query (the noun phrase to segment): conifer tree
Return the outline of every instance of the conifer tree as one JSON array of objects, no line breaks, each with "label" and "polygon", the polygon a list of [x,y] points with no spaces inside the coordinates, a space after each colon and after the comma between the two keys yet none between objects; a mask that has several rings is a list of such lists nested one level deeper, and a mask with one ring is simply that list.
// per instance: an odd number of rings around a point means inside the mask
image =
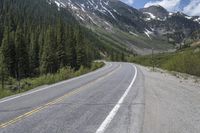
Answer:
[{"label": "conifer tree", "polygon": [[2,50],[0,47],[0,76],[1,84],[1,88],[4,89],[5,85],[5,80],[7,79],[8,75],[7,67],[5,63],[5,59],[3,53],[2,54]]},{"label": "conifer tree", "polygon": [[76,40],[74,34],[74,29],[70,27],[68,27],[68,33],[67,31],[68,35],[67,33],[68,37],[68,41],[66,41],[70,44],[67,45],[67,57],[68,65],[72,68],[78,69],[77,68],[77,59],[76,44]]},{"label": "conifer tree", "polygon": [[82,33],[81,32],[80,28],[79,27],[78,32],[76,38],[76,42],[77,56],[77,67],[78,69],[81,65],[86,66],[87,65],[87,61],[86,50],[84,38]]},{"label": "conifer tree", "polygon": [[14,33],[10,33],[9,27],[6,27],[4,31],[4,36],[2,42],[2,53],[4,57],[5,61],[5,65],[6,65],[10,76],[15,77],[15,68],[16,70],[15,64],[16,66],[15,62],[16,63],[15,59],[16,57],[15,50],[14,37]]},{"label": "conifer tree", "polygon": [[56,60],[53,48],[54,46],[55,40],[53,43],[54,34],[53,36],[52,28],[49,27],[46,33],[45,39],[44,41],[43,52],[41,61],[40,65],[41,63],[41,69],[40,67],[41,73],[45,74],[52,73],[56,72],[57,70],[55,64],[56,66]]},{"label": "conifer tree", "polygon": [[113,52],[114,51],[111,51],[110,60],[113,61],[115,60],[115,56]]},{"label": "conifer tree", "polygon": [[44,31],[42,31],[44,30],[40,31],[38,39],[39,53],[39,59],[43,58],[42,57],[43,50],[44,40]]},{"label": "conifer tree", "polygon": [[31,73],[32,71],[31,75],[33,76],[37,74],[37,69],[39,66],[39,48],[35,33],[33,33],[32,32],[30,41],[29,54],[29,58],[30,62],[29,60],[30,68]]},{"label": "conifer tree", "polygon": [[123,52],[121,54],[121,59],[119,60],[124,61],[125,61],[125,56]]},{"label": "conifer tree", "polygon": [[120,61],[120,56],[118,52],[116,53],[115,54],[115,61]]},{"label": "conifer tree", "polygon": [[77,62],[77,55],[75,43],[72,42],[76,42],[75,41],[73,38],[72,40],[69,47],[69,56],[70,66],[73,68],[78,69]]},{"label": "conifer tree", "polygon": [[87,61],[85,65],[86,67],[90,67],[91,65],[92,60],[96,58],[94,56],[96,55],[94,55],[96,52],[96,50],[92,49],[89,45],[90,42],[87,40],[85,40],[85,47],[86,57]]},{"label": "conifer tree", "polygon": [[66,50],[65,44],[66,46],[65,33],[64,25],[61,20],[60,18],[57,24],[57,36],[56,40],[57,44],[57,49],[56,53],[58,62],[60,68],[65,66],[67,63],[66,51],[65,48]]},{"label": "conifer tree", "polygon": [[16,60],[17,64],[16,62],[17,72],[17,77],[20,81],[21,78],[25,78],[25,77],[29,76],[29,59],[27,49],[27,43],[26,45],[23,39],[24,37],[22,30],[23,29],[19,26],[18,26],[15,34],[15,38],[16,52],[16,58],[17,58]]}]

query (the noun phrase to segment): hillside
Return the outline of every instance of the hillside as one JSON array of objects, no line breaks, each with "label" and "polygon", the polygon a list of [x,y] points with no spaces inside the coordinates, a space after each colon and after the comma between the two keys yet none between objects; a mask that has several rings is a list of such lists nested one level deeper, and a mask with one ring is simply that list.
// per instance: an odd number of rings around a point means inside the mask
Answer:
[{"label": "hillside", "polygon": [[130,62],[134,62],[145,66],[153,66],[171,71],[173,71],[190,74],[193,75],[200,76],[200,54],[200,48],[199,46],[195,46],[195,47],[188,48],[180,50],[174,53],[168,53],[156,54],[152,56],[141,56],[128,58]]}]

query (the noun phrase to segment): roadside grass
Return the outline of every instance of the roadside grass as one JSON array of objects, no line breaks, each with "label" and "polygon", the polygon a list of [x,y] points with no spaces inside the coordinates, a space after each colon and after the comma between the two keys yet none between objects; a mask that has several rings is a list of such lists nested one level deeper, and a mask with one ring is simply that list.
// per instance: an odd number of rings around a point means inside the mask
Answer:
[{"label": "roadside grass", "polygon": [[147,56],[143,56],[131,57],[129,59],[130,62],[132,62],[146,66],[153,66],[153,63],[155,67],[161,68],[166,70],[179,72],[183,73],[192,74],[190,75],[200,76],[200,47],[195,47],[197,48],[189,48],[173,53],[169,53],[157,54],[152,57],[151,55]]},{"label": "roadside grass", "polygon": [[[27,78],[20,81],[20,87],[22,89],[18,89],[15,87],[18,87],[19,85],[19,84],[16,80],[11,78],[7,81],[4,89],[3,90],[0,86],[0,98],[2,98],[16,94],[30,90],[40,86],[46,85],[50,85],[54,83],[69,79],[75,77],[88,73],[104,66],[105,64],[102,62],[93,62],[90,68],[88,68],[81,66],[79,70],[77,71],[75,71],[69,67],[67,67],[60,69],[57,73],[53,74],[49,74],[40,76],[39,77],[31,78]],[[16,88],[15,90],[12,88]]]}]

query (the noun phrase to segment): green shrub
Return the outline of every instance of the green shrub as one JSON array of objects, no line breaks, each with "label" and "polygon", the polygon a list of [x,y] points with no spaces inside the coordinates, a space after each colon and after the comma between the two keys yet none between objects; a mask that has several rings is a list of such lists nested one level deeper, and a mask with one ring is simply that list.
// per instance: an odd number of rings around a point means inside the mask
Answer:
[{"label": "green shrub", "polygon": [[163,68],[171,71],[176,71],[184,73],[188,73],[189,74],[200,76],[200,57],[199,53],[195,53],[192,51],[186,51],[188,52],[179,53],[175,56],[162,65]]},{"label": "green shrub", "polygon": [[171,71],[175,71],[183,73],[185,73],[193,75],[200,76],[200,52],[198,49],[200,48],[191,48],[187,49],[173,53],[171,53],[157,54],[153,56],[153,63],[152,61],[152,57],[150,56],[143,56],[131,57],[129,60],[129,61],[140,64],[146,66],[152,66],[153,64],[157,67]]},{"label": "green shrub", "polygon": [[96,68],[100,68],[104,66],[105,65],[104,62],[93,62],[91,66],[91,69],[92,71],[98,69]]},{"label": "green shrub", "polygon": [[44,75],[34,78],[27,78],[20,81],[20,84],[20,85],[24,87],[17,91],[13,91],[13,90],[9,88],[16,87],[19,85],[19,83],[14,79],[9,79],[7,82],[7,84],[6,89],[2,89],[0,86],[0,98],[1,98],[18,93],[30,90],[31,89],[35,88],[39,86],[45,85],[49,85],[57,82],[69,79],[95,70],[99,68],[104,66],[104,63],[102,62],[94,62],[93,64],[92,62],[91,68],[86,68],[82,66],[80,68],[78,71],[75,71],[69,67],[65,67],[59,70],[57,73],[53,74],[48,74]]}]

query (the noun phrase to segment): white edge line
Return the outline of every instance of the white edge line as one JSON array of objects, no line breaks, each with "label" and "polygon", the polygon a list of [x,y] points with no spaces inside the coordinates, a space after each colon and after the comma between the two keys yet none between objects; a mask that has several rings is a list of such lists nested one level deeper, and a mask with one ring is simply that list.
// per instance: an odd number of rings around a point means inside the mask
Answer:
[{"label": "white edge line", "polygon": [[[25,96],[36,93],[42,91],[44,91],[45,90],[56,86],[59,85],[73,81],[79,79],[90,75],[101,71],[103,70],[107,67],[106,66],[102,68],[105,68],[103,69],[97,69],[97,70],[81,76],[77,77],[67,80],[56,83],[52,85],[50,85],[46,87],[33,91],[27,92],[20,94],[17,96],[12,97],[11,95],[11,98],[5,98],[5,100],[3,99],[1,100],[0,98],[0,104],[6,102],[19,98]],[[112,63],[108,63],[111,65],[107,66],[109,68],[112,66]]]},{"label": "white edge line", "polygon": [[131,89],[131,88],[133,85],[136,79],[137,75],[137,70],[136,65],[135,67],[132,63],[132,67],[133,66],[135,70],[135,74],[130,85],[129,86],[126,90],[125,92],[120,99],[113,109],[111,111],[109,114],[97,130],[96,133],[104,133],[107,128],[111,122],[113,118],[114,118],[118,111],[121,105]]}]

